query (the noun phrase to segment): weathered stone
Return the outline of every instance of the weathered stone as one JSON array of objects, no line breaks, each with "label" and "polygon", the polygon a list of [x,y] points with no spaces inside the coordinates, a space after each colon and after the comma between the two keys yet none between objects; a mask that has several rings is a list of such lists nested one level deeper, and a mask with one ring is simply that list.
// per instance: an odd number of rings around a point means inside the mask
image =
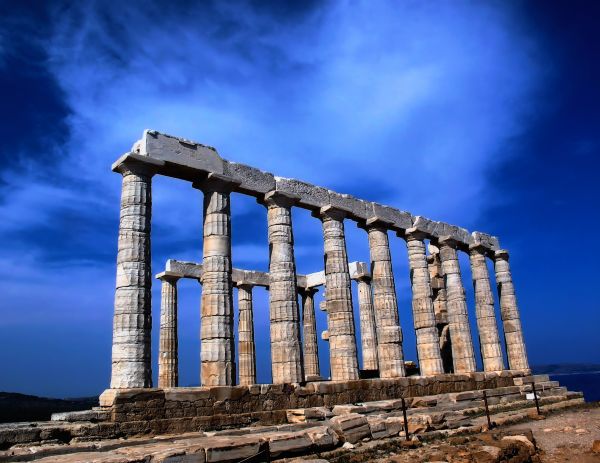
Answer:
[{"label": "weathered stone", "polygon": [[523,337],[520,319],[510,267],[508,259],[508,252],[504,250],[495,251],[494,262],[497,286],[500,303],[501,315],[503,322],[509,368],[513,370],[529,368],[525,345]]},{"label": "weathered stone", "polygon": [[269,272],[270,288],[269,294],[270,314],[271,353],[273,384],[301,382],[304,378],[303,365],[300,341],[299,313],[297,295],[296,272],[292,226],[291,206],[297,198],[274,191],[265,194],[265,203],[267,207],[268,223],[268,233],[270,252]]},{"label": "weathered stone", "polygon": [[358,280],[358,294],[359,302],[360,324],[361,339],[363,366],[363,370],[377,370],[379,367],[377,353],[377,343],[376,326],[371,287],[370,282],[370,277],[364,276]]},{"label": "weathered stone", "polygon": [[314,302],[314,295],[318,289],[310,288],[311,289],[301,290],[303,317],[303,354],[305,379],[312,377],[319,377],[320,373],[316,325]]},{"label": "weathered stone", "polygon": [[253,315],[252,286],[244,284],[237,284],[238,292],[238,309],[239,313],[238,332],[238,351],[239,385],[251,385],[256,383],[256,360]]},{"label": "weathered stone", "polygon": [[400,329],[397,303],[387,231],[384,227],[374,223],[366,227],[368,233],[372,272],[372,282],[373,302],[377,331],[378,364],[381,378],[387,378],[400,377],[405,376],[404,359],[402,344],[402,333]]},{"label": "weathered stone", "polygon": [[324,239],[325,266],[327,311],[330,352],[330,361],[331,377],[334,381],[359,379],[358,366],[350,276],[347,255],[343,219],[346,214],[338,209],[327,207],[321,209],[319,214],[322,222]]},{"label": "weathered stone", "polygon": [[480,348],[485,371],[499,371],[504,369],[504,365],[494,306],[494,299],[492,294],[485,252],[480,245],[472,245],[470,248],[470,263],[475,295],[476,315],[479,337]]},{"label": "weathered stone", "polygon": [[161,280],[162,284],[161,289],[161,306],[159,340],[159,351],[158,362],[159,366],[158,379],[158,388],[172,388],[178,386],[178,346],[177,323],[177,283],[178,277],[174,277],[166,275],[162,275]]}]

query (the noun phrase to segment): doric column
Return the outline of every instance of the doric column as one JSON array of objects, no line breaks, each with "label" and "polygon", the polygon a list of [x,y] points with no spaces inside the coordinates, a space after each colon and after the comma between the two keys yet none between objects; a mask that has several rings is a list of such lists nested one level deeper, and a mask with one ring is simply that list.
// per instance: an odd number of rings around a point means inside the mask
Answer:
[{"label": "doric column", "polygon": [[436,320],[432,298],[432,291],[424,239],[426,235],[414,228],[406,230],[404,237],[407,245],[409,261],[412,292],[412,305],[414,324],[415,329],[420,372],[421,376],[430,376],[444,373],[436,324]]},{"label": "doric column", "polygon": [[447,308],[454,369],[454,373],[466,373],[476,371],[476,366],[464,288],[462,282],[455,241],[448,237],[443,237],[438,240],[442,269],[447,295]]},{"label": "doric column", "polygon": [[504,365],[500,340],[494,306],[494,298],[491,289],[489,274],[486,259],[486,255],[487,251],[481,245],[471,245],[469,248],[471,270],[474,288],[476,309],[476,316],[479,335],[479,343],[484,367],[484,371],[500,371],[504,369]]},{"label": "doric column", "polygon": [[230,192],[233,185],[225,179],[217,175],[210,174],[206,180],[194,185],[204,191],[203,261],[201,315],[201,382],[202,386],[234,385],[235,377],[232,289],[230,197]]},{"label": "doric column", "polygon": [[267,207],[268,221],[268,235],[270,252],[269,267],[269,298],[272,372],[273,384],[296,383],[303,381],[304,377],[300,339],[299,314],[297,295],[296,270],[294,255],[294,244],[292,226],[291,208],[297,199],[291,195],[287,195],[273,190],[265,195],[265,203]]},{"label": "doric column", "polygon": [[364,370],[378,370],[377,341],[376,326],[371,287],[371,280],[370,276],[362,275],[357,279],[358,287],[359,308],[360,318],[361,339],[363,366]]},{"label": "doric column", "polygon": [[316,326],[315,310],[314,303],[314,296],[318,289],[316,288],[308,288],[300,291],[303,307],[303,316],[302,320],[303,326],[303,345],[304,371],[306,380],[314,380],[320,377],[320,371],[318,353],[318,348]]},{"label": "doric column", "polygon": [[330,206],[322,207],[319,214],[323,226],[324,244],[324,261],[326,284],[326,299],[330,354],[331,380],[338,381],[359,379],[359,374],[351,286],[345,239],[344,220],[345,212]]},{"label": "doric column", "polygon": [[169,275],[165,272],[157,276],[161,281],[161,301],[160,324],[159,340],[158,371],[158,388],[172,388],[178,386],[178,343],[177,320],[178,315],[177,294],[177,282],[180,276]]},{"label": "doric column", "polygon": [[238,335],[238,358],[239,380],[239,385],[247,385],[256,384],[256,362],[254,332],[253,313],[252,286],[250,285],[238,282],[237,286],[238,290],[238,308],[239,312]]},{"label": "doric column", "polygon": [[516,300],[514,288],[509,263],[509,256],[507,250],[497,250],[494,256],[495,271],[501,310],[509,367],[511,370],[524,369],[529,369],[529,365],[524,342],[519,312]]},{"label": "doric column", "polygon": [[152,201],[151,200],[151,179],[154,172],[144,164],[140,162],[125,160],[114,169],[123,175],[118,245],[116,289],[114,307],[111,388],[139,388],[152,387],[151,368],[151,249],[150,242]]},{"label": "doric column", "polygon": [[438,247],[434,245],[430,241],[428,246],[429,254],[427,258],[433,295],[432,297],[434,310],[436,319],[436,326],[438,334],[440,350],[445,373],[453,373],[453,366],[451,344],[449,333],[447,309],[447,297],[440,256]]},{"label": "doric column", "polygon": [[402,331],[400,327],[398,310],[387,230],[384,226],[376,223],[367,223],[366,228],[368,234],[372,275],[372,287],[377,336],[378,357],[380,377],[384,378],[401,377],[405,376],[405,370],[402,343]]}]

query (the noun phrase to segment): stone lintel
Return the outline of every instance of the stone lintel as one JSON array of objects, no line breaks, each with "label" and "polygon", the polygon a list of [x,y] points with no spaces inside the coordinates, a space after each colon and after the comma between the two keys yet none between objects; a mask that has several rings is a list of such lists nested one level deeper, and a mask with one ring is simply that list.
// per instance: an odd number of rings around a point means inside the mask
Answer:
[{"label": "stone lintel", "polygon": [[444,235],[437,238],[437,244],[440,245],[447,245],[454,248],[458,248],[460,243],[452,236],[448,235]]},{"label": "stone lintel", "polygon": [[[420,216],[414,217],[409,213],[388,206],[362,200],[346,194],[341,194],[325,188],[290,178],[276,177],[271,174],[252,167],[222,159],[215,148],[203,144],[150,130],[146,130],[141,140],[134,144],[132,152],[124,155],[152,166],[157,173],[194,182],[214,174],[227,180],[233,190],[256,197],[262,203],[270,192],[277,192],[278,197],[293,199],[291,204],[317,212],[329,205],[346,211],[348,217],[362,225],[377,225],[400,232],[415,227],[435,237],[452,235],[462,249],[468,249],[469,245],[479,240],[492,251],[498,250],[499,246],[497,238],[480,232],[470,233],[463,228],[440,222],[434,222]],[[123,156],[113,166],[114,170],[124,161]],[[273,193],[268,198],[274,200],[277,194]]]},{"label": "stone lintel", "polygon": [[487,247],[481,243],[474,243],[469,245],[468,250],[469,248],[469,252],[474,251],[476,251],[481,254],[492,258],[494,257],[494,251],[491,250]]},{"label": "stone lintel", "polygon": [[[325,271],[320,271],[305,275],[305,284],[303,285],[305,288],[309,288],[321,286],[325,285]],[[297,286],[301,286],[300,284]]]}]

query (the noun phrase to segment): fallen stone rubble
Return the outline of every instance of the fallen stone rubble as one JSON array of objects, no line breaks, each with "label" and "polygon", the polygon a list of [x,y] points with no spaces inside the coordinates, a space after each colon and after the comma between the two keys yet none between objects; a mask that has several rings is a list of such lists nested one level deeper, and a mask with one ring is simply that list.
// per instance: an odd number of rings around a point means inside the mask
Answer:
[{"label": "fallen stone rubble", "polygon": [[[0,461],[85,462],[95,463],[182,462],[234,462],[248,458],[254,461],[262,461],[267,457],[274,459],[298,455],[317,454],[341,448],[350,448],[385,439],[401,439],[405,434],[401,400],[380,401],[330,407],[319,407],[287,411],[288,424],[273,426],[255,426],[230,430],[130,438],[96,440],[83,438],[73,439],[67,443],[61,441],[58,430],[48,433],[48,439],[37,444],[16,444],[0,453]],[[427,439],[444,438],[459,434],[479,432],[487,426],[481,391],[473,391],[466,393],[444,394],[436,396],[407,399],[408,434],[414,439]],[[532,386],[525,384],[487,392],[493,421],[499,425],[521,421],[532,412],[532,401],[524,398]],[[543,412],[583,404],[582,394],[569,392],[550,381],[536,382]],[[13,426],[13,433],[26,432],[27,426],[23,424]],[[81,423],[70,423],[66,415],[64,427],[86,426]],[[0,430],[0,436],[7,430],[5,424]],[[37,427],[43,429],[46,424],[40,423]]]}]

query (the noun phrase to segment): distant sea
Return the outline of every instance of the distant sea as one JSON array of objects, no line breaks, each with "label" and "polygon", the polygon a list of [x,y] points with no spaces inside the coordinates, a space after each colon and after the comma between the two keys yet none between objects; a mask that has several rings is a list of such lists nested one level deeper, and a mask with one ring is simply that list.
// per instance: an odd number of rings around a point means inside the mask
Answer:
[{"label": "distant sea", "polygon": [[570,391],[574,391],[583,392],[586,402],[591,402],[600,401],[600,371],[596,372],[588,373],[574,373],[554,374],[550,374],[550,379],[552,380],[559,381],[560,385],[565,387]]}]

